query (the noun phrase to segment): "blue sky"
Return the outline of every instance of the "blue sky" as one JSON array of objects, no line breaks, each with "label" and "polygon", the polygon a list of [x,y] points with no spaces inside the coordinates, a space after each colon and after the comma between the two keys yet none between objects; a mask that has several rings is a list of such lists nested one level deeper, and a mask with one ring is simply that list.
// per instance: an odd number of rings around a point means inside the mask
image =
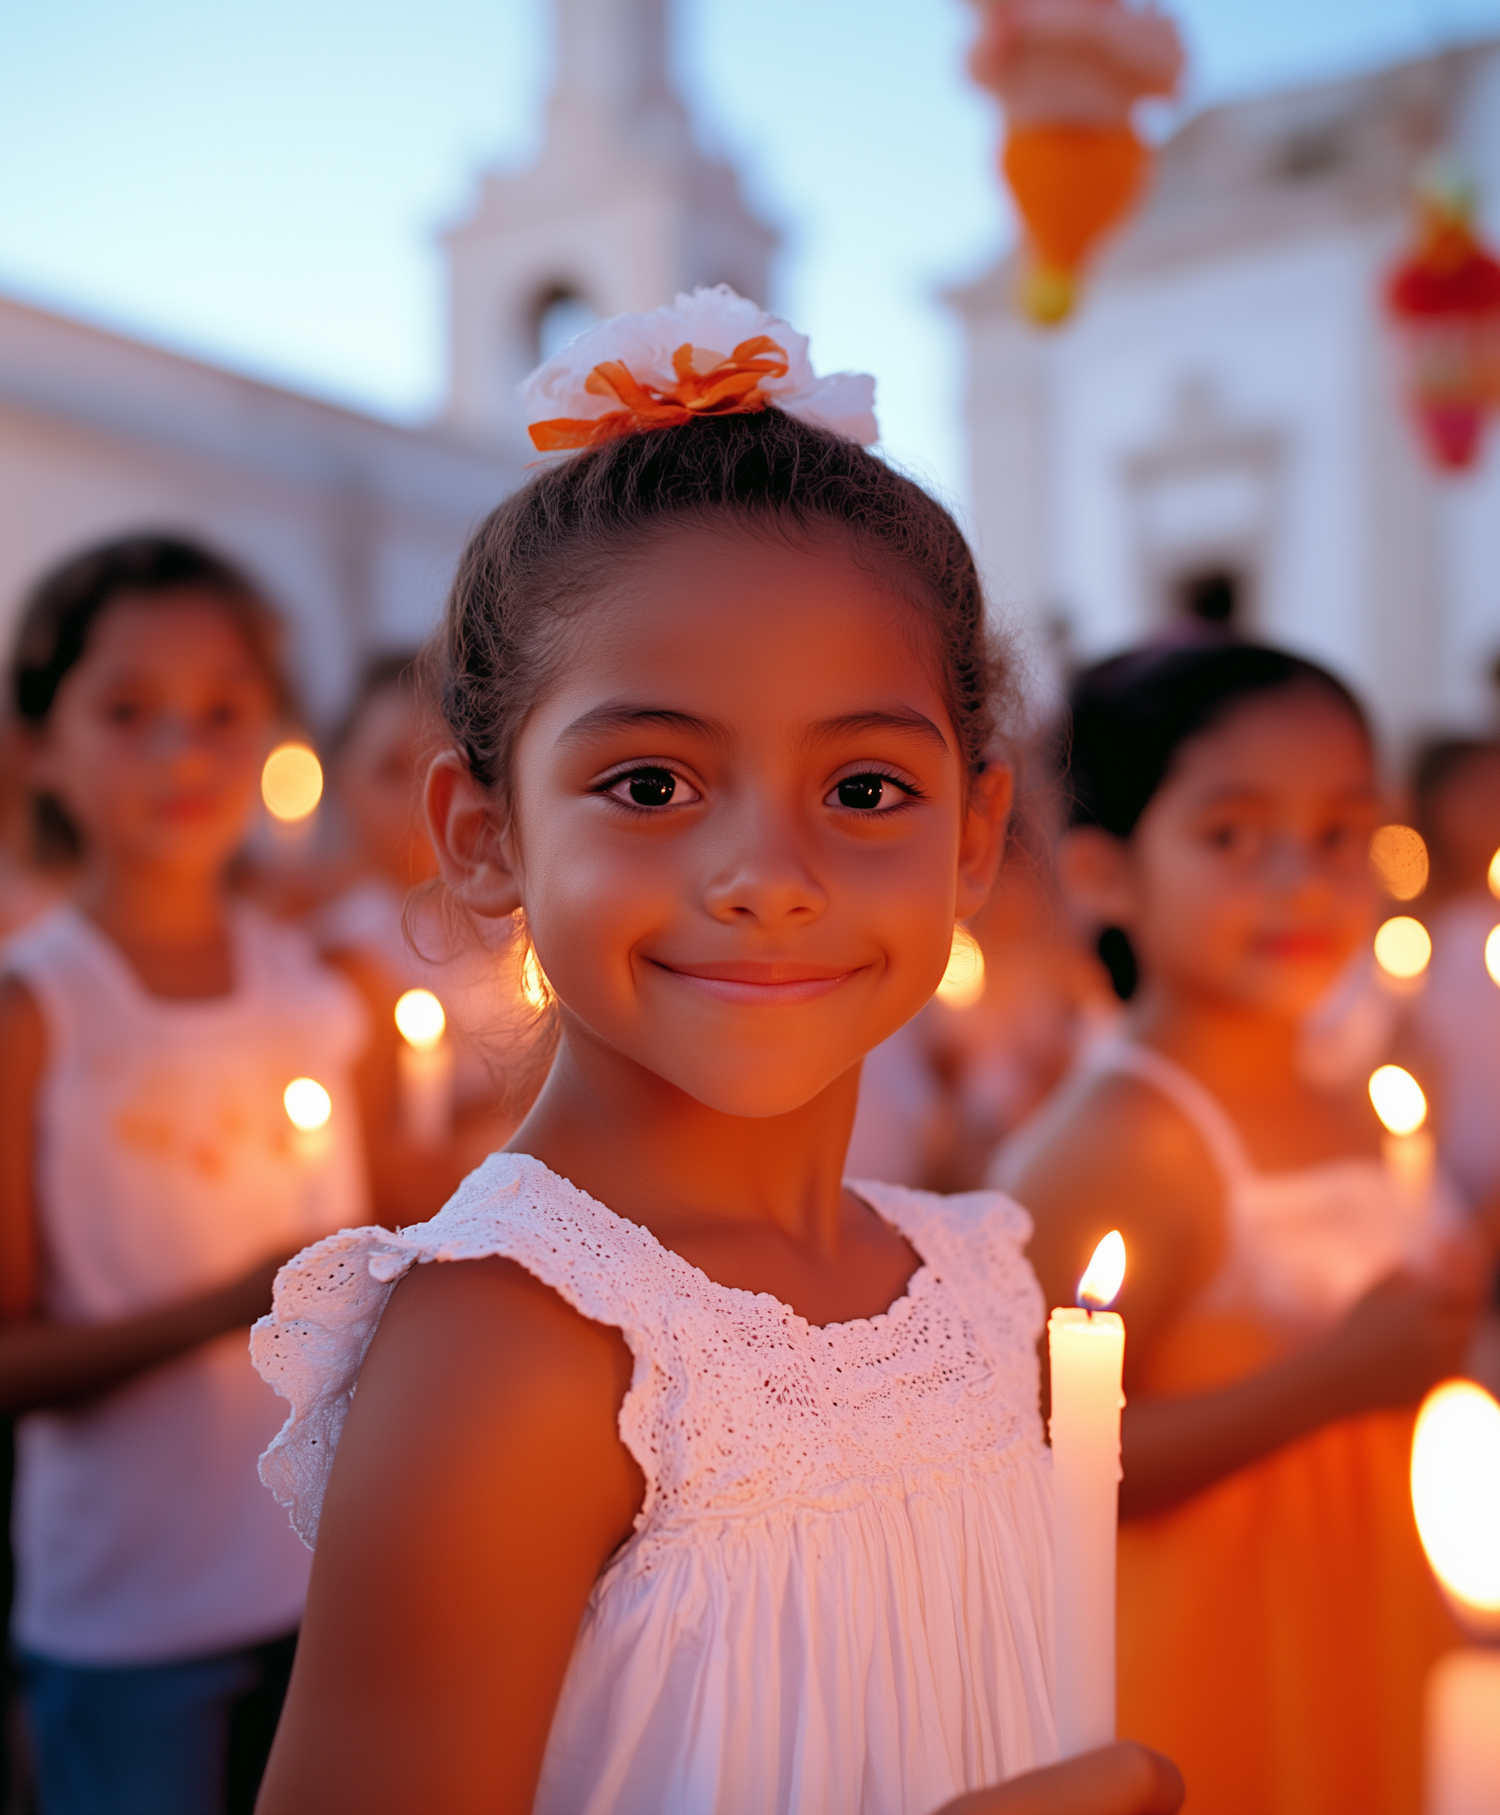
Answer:
[{"label": "blue sky", "polygon": [[[544,0],[0,0],[0,290],[403,421],[434,411],[444,382],[443,298],[436,232],[464,212],[480,167],[521,163],[535,146],[551,48]],[[962,492],[959,342],[935,292],[981,268],[1004,245],[1010,225],[993,172],[995,113],[962,73],[973,14],[960,0],[676,0],[678,77],[706,143],[740,164],[752,202],[785,233],[772,302],[812,336],[817,364],[875,371],[888,446],[952,495]],[[1192,55],[1190,104],[1343,73],[1500,30],[1500,0],[1174,0]]]}]

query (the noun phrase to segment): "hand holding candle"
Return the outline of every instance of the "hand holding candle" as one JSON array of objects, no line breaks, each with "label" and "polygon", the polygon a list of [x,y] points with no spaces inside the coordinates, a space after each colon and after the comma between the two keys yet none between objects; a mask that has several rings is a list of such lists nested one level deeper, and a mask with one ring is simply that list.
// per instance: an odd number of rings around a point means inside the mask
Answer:
[{"label": "hand holding candle", "polygon": [[1476,1636],[1491,1639],[1491,1648],[1470,1647],[1449,1653],[1434,1667],[1427,1686],[1427,1815],[1492,1815],[1500,1806],[1500,1650],[1493,1647],[1500,1638],[1500,1405],[1472,1381],[1449,1381],[1429,1394],[1419,1415],[1412,1449],[1411,1478],[1414,1514],[1428,1559],[1456,1615]]},{"label": "hand holding candle", "polygon": [[1124,1327],[1121,1317],[1105,1309],[1123,1284],[1126,1257],[1122,1235],[1112,1230],[1098,1245],[1078,1288],[1078,1308],[1054,1308],[1049,1319],[1055,1594],[1055,1706],[1060,1753],[1065,1759],[1110,1742],[1115,1735],[1115,1589]]},{"label": "hand holding candle", "polygon": [[446,1017],[441,1003],[434,993],[421,988],[405,991],[395,1006],[395,1021],[402,1040],[398,1056],[402,1123],[413,1145],[428,1150],[444,1147],[452,1134],[454,1053],[446,1036]]}]

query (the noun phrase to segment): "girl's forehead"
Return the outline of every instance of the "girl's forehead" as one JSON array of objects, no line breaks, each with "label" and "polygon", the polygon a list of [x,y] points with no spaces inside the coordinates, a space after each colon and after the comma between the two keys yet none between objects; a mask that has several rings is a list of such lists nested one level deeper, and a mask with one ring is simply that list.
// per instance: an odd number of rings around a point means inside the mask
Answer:
[{"label": "girl's forehead", "polygon": [[895,579],[833,537],[792,540],[734,529],[678,531],[625,558],[573,621],[563,676],[567,690],[648,686],[718,702],[721,708],[757,712],[837,701],[839,711],[869,694],[902,695],[941,706],[944,697],[936,633]]},{"label": "girl's forehead", "polygon": [[1248,697],[1180,747],[1165,782],[1197,792],[1227,790],[1299,795],[1372,793],[1375,785],[1374,758],[1365,730],[1342,703],[1319,688],[1293,687]]},{"label": "girl's forehead", "polygon": [[105,605],[90,626],[80,665],[101,679],[127,674],[146,677],[212,668],[215,672],[244,671],[260,677],[261,667],[244,633],[225,604],[212,594],[188,588],[160,595],[122,593]]}]

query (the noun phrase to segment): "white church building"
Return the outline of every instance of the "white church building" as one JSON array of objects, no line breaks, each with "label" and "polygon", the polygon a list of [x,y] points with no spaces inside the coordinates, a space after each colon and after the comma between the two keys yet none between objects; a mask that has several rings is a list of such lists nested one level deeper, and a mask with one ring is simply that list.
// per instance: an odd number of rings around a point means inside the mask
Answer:
[{"label": "white church building", "polygon": [[1189,120],[1162,148],[1150,199],[1101,260],[1075,321],[1051,334],[1023,325],[1013,306],[1012,259],[950,296],[966,327],[970,507],[994,594],[1067,659],[1094,659],[1162,630],[1183,614],[1230,620],[1246,633],[1291,646],[1335,666],[1371,702],[1397,753],[1429,727],[1493,725],[1500,640],[1500,429],[1473,472],[1440,477],[1428,463],[1404,406],[1398,344],[1382,303],[1386,276],[1412,239],[1412,179],[1434,154],[1457,160],[1489,199],[1488,237],[1500,239],[1500,41],[1432,57],[1352,80],[1217,107]]},{"label": "white church building", "polygon": [[[1430,725],[1485,722],[1492,707],[1489,672],[1500,649],[1500,435],[1474,474],[1440,479],[1429,470],[1403,409],[1393,337],[1381,314],[1381,279],[1407,239],[1410,180],[1434,149],[1458,155],[1489,194],[1500,231],[1500,43],[1456,52],[1351,81],[1216,108],[1188,121],[1164,147],[1150,201],[1100,263],[1076,321],[1047,335],[1017,319],[1008,261],[951,297],[968,339],[969,508],[997,604],[1047,648],[1090,658],[1152,633],[1183,611],[1220,616],[1330,661],[1365,691],[1398,744]],[[721,281],[766,300],[773,235],[745,206],[734,170],[702,153],[669,78],[667,0],[553,0],[559,57],[542,151],[525,171],[482,175],[473,211],[445,236],[450,285],[450,388],[438,422],[404,429],[0,298],[0,636],[31,579],[83,541],[151,525],[205,536],[258,573],[294,619],[298,667],[315,719],[335,714],[365,653],[414,642],[430,627],[460,548],[476,521],[519,479],[527,454],[514,387],[540,356],[601,315],[653,306],[694,283]]]}]

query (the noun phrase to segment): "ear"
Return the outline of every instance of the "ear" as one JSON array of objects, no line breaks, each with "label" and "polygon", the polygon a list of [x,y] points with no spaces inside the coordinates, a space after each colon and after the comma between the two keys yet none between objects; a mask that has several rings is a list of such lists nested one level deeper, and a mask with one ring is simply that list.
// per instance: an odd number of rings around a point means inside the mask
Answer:
[{"label": "ear", "polygon": [[1065,832],[1059,842],[1056,855],[1057,876],[1064,896],[1073,910],[1095,927],[1117,926],[1129,930],[1136,904],[1128,843],[1097,827],[1080,825]]},{"label": "ear", "polygon": [[468,909],[486,918],[505,918],[522,906],[516,873],[511,860],[512,841],[507,827],[499,821],[492,796],[477,782],[457,750],[445,750],[433,759],[424,784],[423,804],[427,828],[443,880],[454,896]]},{"label": "ear", "polygon": [[988,898],[994,886],[1004,852],[1005,834],[1014,794],[1014,771],[1004,763],[991,761],[971,785],[968,806],[959,844],[955,917],[961,921],[978,911]]}]

